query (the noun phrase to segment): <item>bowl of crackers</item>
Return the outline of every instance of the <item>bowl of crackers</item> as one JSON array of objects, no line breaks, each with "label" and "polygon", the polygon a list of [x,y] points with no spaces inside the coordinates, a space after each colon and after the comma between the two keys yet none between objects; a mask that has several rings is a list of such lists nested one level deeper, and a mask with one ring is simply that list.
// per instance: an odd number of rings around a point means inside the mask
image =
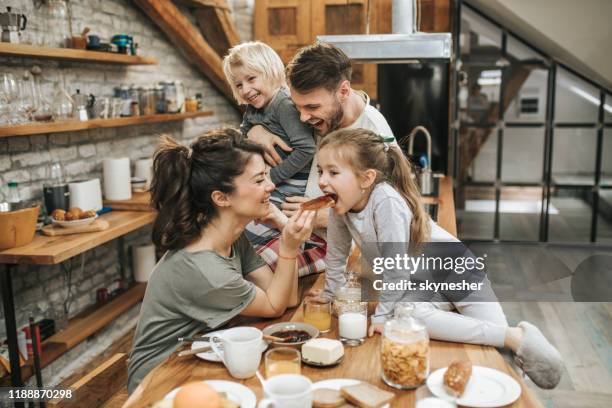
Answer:
[{"label": "bowl of crackers", "polygon": [[97,217],[97,214],[95,210],[84,211],[78,207],[72,207],[67,211],[60,209],[55,209],[51,215],[53,224],[65,228],[72,228],[85,226],[94,222]]}]

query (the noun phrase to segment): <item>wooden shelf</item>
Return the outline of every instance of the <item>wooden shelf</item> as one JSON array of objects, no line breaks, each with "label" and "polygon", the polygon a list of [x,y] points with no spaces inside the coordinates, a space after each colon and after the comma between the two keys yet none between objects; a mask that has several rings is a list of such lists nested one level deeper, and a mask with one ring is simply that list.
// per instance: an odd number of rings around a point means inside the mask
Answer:
[{"label": "wooden shelf", "polygon": [[44,236],[37,233],[30,244],[23,246],[0,251],[0,264],[13,264],[22,263],[26,264],[47,265],[56,264],[140,228],[153,222],[156,216],[156,212],[134,211],[112,211],[99,217],[110,224],[109,228],[103,231],[60,236]]},{"label": "wooden shelf", "polygon": [[17,57],[38,58],[53,59],[65,61],[88,62],[130,65],[152,65],[157,64],[157,60],[153,58],[106,52],[102,52],[65,48],[56,48],[40,47],[24,44],[0,43],[0,55]]},{"label": "wooden shelf", "polygon": [[[111,322],[143,299],[146,288],[146,283],[136,283],[136,284],[107,303],[94,309],[92,312],[85,315],[80,315],[70,320],[68,327],[45,340],[42,344],[41,369],[47,366],[57,359],[62,355],[105,327]],[[25,380],[34,375],[33,361],[29,361],[22,368],[22,378]],[[0,380],[0,385],[10,380],[8,376]]]},{"label": "wooden shelf", "polygon": [[74,120],[70,121],[64,121],[33,123],[11,126],[0,127],[0,137],[20,136],[42,134],[88,130],[93,129],[118,127],[167,122],[183,120],[193,118],[209,116],[213,115],[213,111],[200,111],[195,112],[172,114],[161,114],[142,116],[114,118],[110,119],[93,119],[83,122]]}]

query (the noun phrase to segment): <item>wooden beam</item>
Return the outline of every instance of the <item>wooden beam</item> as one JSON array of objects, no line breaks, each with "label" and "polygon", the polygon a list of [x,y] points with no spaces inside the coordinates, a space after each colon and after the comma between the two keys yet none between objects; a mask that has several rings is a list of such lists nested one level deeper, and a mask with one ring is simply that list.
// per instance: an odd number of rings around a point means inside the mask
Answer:
[{"label": "wooden beam", "polygon": [[240,39],[234,24],[229,10],[215,7],[201,7],[195,9],[194,14],[201,32],[207,41],[221,57],[225,56],[230,48],[240,43]]},{"label": "wooden beam", "polygon": [[172,43],[182,50],[187,57],[213,84],[236,108],[236,102],[226,81],[222,69],[222,60],[215,51],[202,36],[197,29],[170,0],[135,0],[135,2],[159,27],[170,39]]},{"label": "wooden beam", "polygon": [[225,0],[177,0],[177,2],[189,7],[210,7],[223,9],[230,10],[230,8]]}]

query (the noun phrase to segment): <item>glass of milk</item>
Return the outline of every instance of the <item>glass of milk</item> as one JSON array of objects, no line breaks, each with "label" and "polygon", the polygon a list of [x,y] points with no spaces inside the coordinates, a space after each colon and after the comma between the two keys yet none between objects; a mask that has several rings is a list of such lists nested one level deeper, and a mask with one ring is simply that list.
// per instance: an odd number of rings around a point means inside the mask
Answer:
[{"label": "glass of milk", "polygon": [[368,302],[352,301],[348,300],[338,305],[338,331],[340,339],[346,346],[359,346],[364,342],[367,334],[367,314]]}]

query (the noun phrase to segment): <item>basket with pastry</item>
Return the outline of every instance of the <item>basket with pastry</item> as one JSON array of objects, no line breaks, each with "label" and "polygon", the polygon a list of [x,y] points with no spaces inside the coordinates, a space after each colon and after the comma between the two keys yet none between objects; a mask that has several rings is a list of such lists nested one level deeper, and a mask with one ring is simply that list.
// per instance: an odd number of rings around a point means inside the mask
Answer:
[{"label": "basket with pastry", "polygon": [[56,209],[52,212],[51,216],[53,224],[65,228],[74,228],[88,225],[94,222],[97,217],[97,214],[95,210],[90,210],[84,211],[78,207],[72,207],[67,211],[60,209]]}]

